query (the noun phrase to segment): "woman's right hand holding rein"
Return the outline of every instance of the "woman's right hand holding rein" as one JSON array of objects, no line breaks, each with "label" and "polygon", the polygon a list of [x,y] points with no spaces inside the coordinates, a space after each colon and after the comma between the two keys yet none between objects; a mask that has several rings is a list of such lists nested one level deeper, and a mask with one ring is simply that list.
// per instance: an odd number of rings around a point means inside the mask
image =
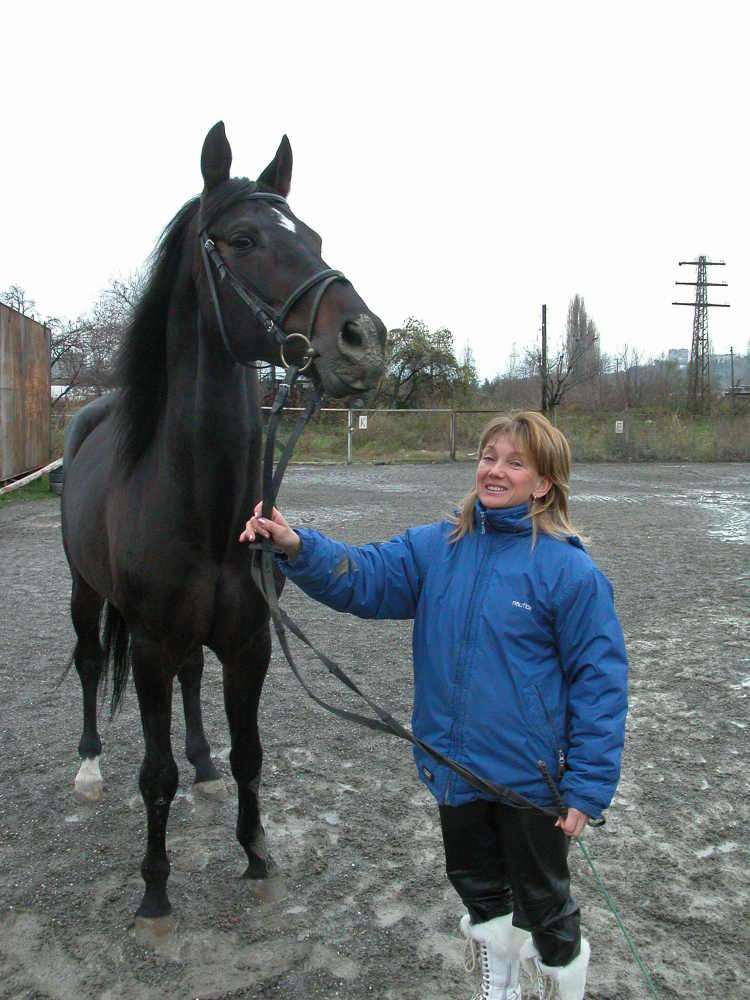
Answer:
[{"label": "woman's right hand holding rein", "polygon": [[262,502],[259,502],[256,506],[253,514],[247,522],[244,529],[238,538],[240,542],[253,542],[257,537],[268,538],[293,562],[301,549],[301,540],[298,534],[292,529],[276,507],[273,508],[271,520],[262,517]]}]

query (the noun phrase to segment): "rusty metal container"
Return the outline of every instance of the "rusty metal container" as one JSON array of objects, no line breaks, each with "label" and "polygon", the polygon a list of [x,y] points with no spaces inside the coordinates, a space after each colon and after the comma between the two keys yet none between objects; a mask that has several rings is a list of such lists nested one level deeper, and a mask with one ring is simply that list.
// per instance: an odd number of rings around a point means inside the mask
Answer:
[{"label": "rusty metal container", "polygon": [[50,456],[50,394],[49,331],[47,327],[5,305],[0,304],[0,483],[41,467],[48,463]]}]

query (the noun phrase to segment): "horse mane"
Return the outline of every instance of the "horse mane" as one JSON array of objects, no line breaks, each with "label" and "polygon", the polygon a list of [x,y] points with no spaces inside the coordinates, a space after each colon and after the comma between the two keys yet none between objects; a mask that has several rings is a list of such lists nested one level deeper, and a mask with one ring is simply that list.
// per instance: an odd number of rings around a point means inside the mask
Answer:
[{"label": "horse mane", "polygon": [[189,227],[198,212],[202,213],[202,224],[208,225],[229,206],[256,189],[257,185],[246,178],[233,178],[201,197],[192,198],[183,206],[165,228],[152,255],[147,284],[124,335],[114,367],[113,382],[120,390],[115,413],[116,445],[118,458],[125,471],[130,471],[143,453],[154,435],[159,416],[166,400],[167,374],[167,344],[166,335],[169,306],[180,266],[183,247]]},{"label": "horse mane", "polygon": [[153,436],[158,418],[166,397],[166,333],[169,304],[179,268],[186,232],[198,210],[201,198],[196,197],[187,202],[164,229],[152,255],[147,283],[124,334],[114,366],[113,382],[120,390],[115,416],[118,459],[129,471],[142,454]]},{"label": "horse mane", "polygon": [[114,367],[113,382],[120,390],[115,415],[117,456],[125,471],[130,471],[143,453],[154,435],[159,416],[166,400],[167,374],[167,344],[166,335],[169,306],[180,266],[183,247],[189,227],[198,212],[202,211],[202,223],[208,225],[229,206],[256,189],[257,185],[246,178],[233,178],[201,197],[192,198],[183,206],[165,228],[152,255],[147,284],[124,335]]}]

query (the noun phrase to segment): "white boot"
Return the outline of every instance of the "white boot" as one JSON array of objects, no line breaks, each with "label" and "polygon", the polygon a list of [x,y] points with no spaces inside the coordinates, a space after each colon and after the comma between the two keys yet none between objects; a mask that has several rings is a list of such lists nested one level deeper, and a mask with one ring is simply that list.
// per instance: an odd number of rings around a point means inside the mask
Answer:
[{"label": "white boot", "polygon": [[555,998],[562,1000],[583,1000],[586,980],[586,975],[590,957],[590,946],[588,940],[581,938],[580,954],[565,966],[548,966],[543,963],[531,938],[522,946],[520,957],[524,970],[536,985],[539,1000],[551,1000]]},{"label": "white boot", "polygon": [[467,941],[467,955],[471,951],[471,960],[466,962],[467,971],[473,971],[478,953],[482,974],[482,989],[471,1000],[521,1000],[520,971],[520,949],[530,937],[529,933],[512,925],[512,914],[504,915],[479,924],[472,924],[467,913],[461,920],[460,929]]}]

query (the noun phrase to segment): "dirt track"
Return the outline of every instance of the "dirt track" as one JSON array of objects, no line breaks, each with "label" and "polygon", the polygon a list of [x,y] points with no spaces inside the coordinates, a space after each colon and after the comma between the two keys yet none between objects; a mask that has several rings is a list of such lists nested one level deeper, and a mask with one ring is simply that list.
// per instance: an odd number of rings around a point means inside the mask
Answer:
[{"label": "dirt track", "polygon": [[[456,930],[462,907],[445,880],[435,806],[416,778],[406,745],[342,724],[309,703],[275,650],[260,710],[265,753],[263,796],[266,829],[290,890],[283,902],[261,903],[239,877],[245,856],[234,839],[235,797],[217,805],[193,801],[180,712],[175,712],[174,743],[182,778],[169,823],[170,896],[178,923],[176,936],[156,953],[137,945],[130,925],[142,891],[139,867],[144,848],[145,817],[137,786],[142,747],[135,695],[130,691],[122,715],[102,728],[105,801],[82,808],[71,797],[80,727],[80,694],[75,674],[53,689],[74,640],[67,610],[68,577],[60,542],[58,500],[0,508],[3,591],[0,631],[0,997],[7,998],[310,998],[456,1000],[472,995]],[[623,778],[604,831],[588,831],[585,841],[663,1000],[750,997],[748,802],[750,673],[750,470],[747,465],[643,466],[576,466],[573,479],[573,518],[593,540],[589,549],[613,582],[631,659],[631,707]],[[291,468],[280,501],[291,521],[309,523],[351,542],[388,537],[411,524],[438,518],[472,481],[471,465]],[[289,585],[283,603],[374,694],[406,722],[410,711],[410,628],[405,623],[358,623],[311,604]],[[650,995],[598,888],[575,846],[571,854],[575,888],[593,950],[587,998],[629,998]],[[215,756],[227,775],[228,740],[217,663],[209,657],[204,682],[205,723]],[[345,697],[310,665],[310,673],[336,701]]]}]

